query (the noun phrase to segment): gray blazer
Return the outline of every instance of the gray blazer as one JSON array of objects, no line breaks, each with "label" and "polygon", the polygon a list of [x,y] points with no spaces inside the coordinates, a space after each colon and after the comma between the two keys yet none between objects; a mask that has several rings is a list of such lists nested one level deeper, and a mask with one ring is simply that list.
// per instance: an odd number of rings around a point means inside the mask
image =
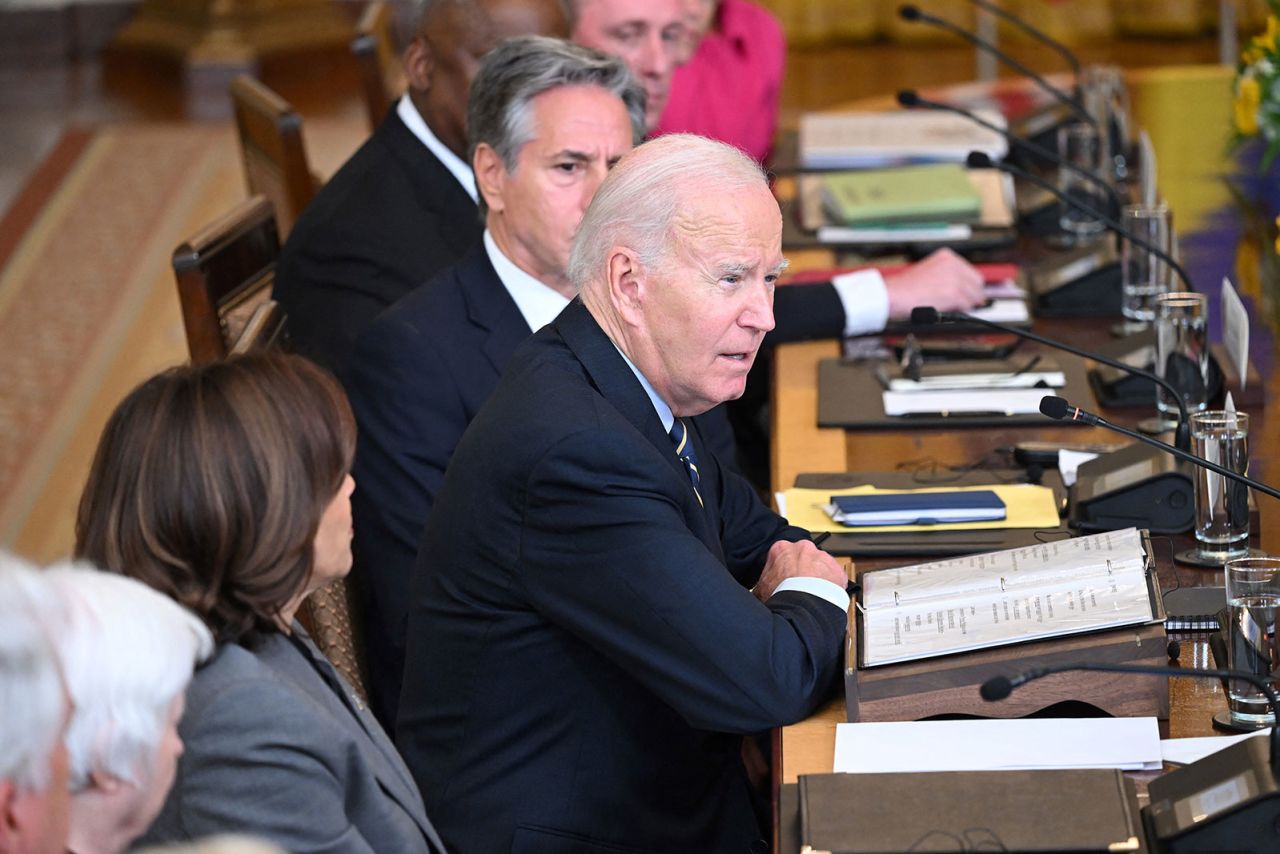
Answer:
[{"label": "gray blazer", "polygon": [[179,761],[176,779],[162,811],[144,838],[147,844],[183,840],[219,833],[240,832],[263,837],[293,852],[333,854],[352,852],[444,852],[444,847],[426,815],[418,789],[387,735],[297,623],[294,638],[274,633],[252,648],[228,643],[195,676],[187,692],[187,709],[178,729],[187,749]]}]

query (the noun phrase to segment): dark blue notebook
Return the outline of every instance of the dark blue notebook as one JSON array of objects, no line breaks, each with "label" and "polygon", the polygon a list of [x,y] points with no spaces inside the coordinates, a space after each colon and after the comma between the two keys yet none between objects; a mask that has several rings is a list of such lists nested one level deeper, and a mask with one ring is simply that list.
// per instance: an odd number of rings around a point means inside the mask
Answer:
[{"label": "dark blue notebook", "polygon": [[846,496],[831,496],[833,520],[848,526],[918,525],[1002,520],[1006,518],[1006,505],[993,490],[932,492]]}]

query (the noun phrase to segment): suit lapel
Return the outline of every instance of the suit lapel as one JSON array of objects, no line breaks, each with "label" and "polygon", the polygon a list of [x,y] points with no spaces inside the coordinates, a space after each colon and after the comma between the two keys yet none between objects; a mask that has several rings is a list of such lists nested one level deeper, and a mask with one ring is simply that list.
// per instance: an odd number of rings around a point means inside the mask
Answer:
[{"label": "suit lapel", "polygon": [[367,737],[365,755],[383,790],[411,816],[434,847],[442,852],[446,849],[426,815],[416,784],[392,743],[365,705],[355,698],[351,688],[314,644],[301,626],[296,621],[293,625],[294,637],[277,634],[265,636],[256,654],[263,660],[336,716],[348,715],[356,720]]},{"label": "suit lapel", "polygon": [[497,374],[501,374],[514,350],[533,332],[494,269],[482,241],[478,241],[469,254],[459,264],[456,270],[469,321],[487,334],[481,349]]},{"label": "suit lapel", "polygon": [[[651,400],[620,353],[579,299],[574,299],[552,325],[582,364],[596,389],[657,449],[661,457],[688,489],[683,490],[685,514],[690,523],[690,528],[715,555],[722,555],[717,519],[719,511],[713,512],[714,498],[709,504],[707,497],[700,505],[695,494],[685,465],[676,454],[671,438],[664,429]],[[708,454],[700,444],[695,444],[695,453]]]},{"label": "suit lapel", "polygon": [[453,245],[465,246],[482,232],[482,227],[478,207],[451,172],[425,144],[412,133],[393,108],[376,132],[378,136],[411,179],[421,208],[438,212],[441,229],[447,233]]}]

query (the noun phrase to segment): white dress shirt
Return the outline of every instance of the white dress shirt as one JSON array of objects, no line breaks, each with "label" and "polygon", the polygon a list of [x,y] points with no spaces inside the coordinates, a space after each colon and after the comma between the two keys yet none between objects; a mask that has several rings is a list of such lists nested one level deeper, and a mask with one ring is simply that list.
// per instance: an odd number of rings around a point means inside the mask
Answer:
[{"label": "white dress shirt", "polygon": [[571,300],[520,268],[503,253],[487,228],[483,234],[483,244],[493,268],[531,330],[536,332],[556,318]]},{"label": "white dress shirt", "polygon": [[844,308],[845,316],[844,337],[850,337],[882,331],[889,320],[889,302],[886,284],[880,272],[875,270],[863,270],[839,275],[833,278],[832,283]]},{"label": "white dress shirt", "polygon": [[396,108],[398,116],[413,134],[433,153],[458,181],[471,198],[478,204],[478,195],[472,168],[440,141],[430,129],[406,93],[399,100]]}]

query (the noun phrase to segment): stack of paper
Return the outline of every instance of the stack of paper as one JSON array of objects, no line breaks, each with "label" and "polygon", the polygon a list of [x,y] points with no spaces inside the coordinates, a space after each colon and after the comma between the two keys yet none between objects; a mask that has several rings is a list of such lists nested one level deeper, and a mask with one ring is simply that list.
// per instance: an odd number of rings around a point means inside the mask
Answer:
[{"label": "stack of paper", "polygon": [[1163,764],[1157,719],[1153,717],[1125,718],[1033,719],[842,723],[837,726],[834,772],[869,773],[1110,768],[1125,770],[1159,770]]},{"label": "stack of paper", "polygon": [[[1002,136],[961,116],[940,112],[895,111],[877,112],[810,113],[801,117],[799,136],[799,156],[804,167],[810,169],[859,168],[917,162],[964,162],[970,152],[980,151],[997,160],[1007,155],[1008,143]],[[995,110],[978,110],[977,115],[998,127],[1005,127],[1005,118]]]}]

